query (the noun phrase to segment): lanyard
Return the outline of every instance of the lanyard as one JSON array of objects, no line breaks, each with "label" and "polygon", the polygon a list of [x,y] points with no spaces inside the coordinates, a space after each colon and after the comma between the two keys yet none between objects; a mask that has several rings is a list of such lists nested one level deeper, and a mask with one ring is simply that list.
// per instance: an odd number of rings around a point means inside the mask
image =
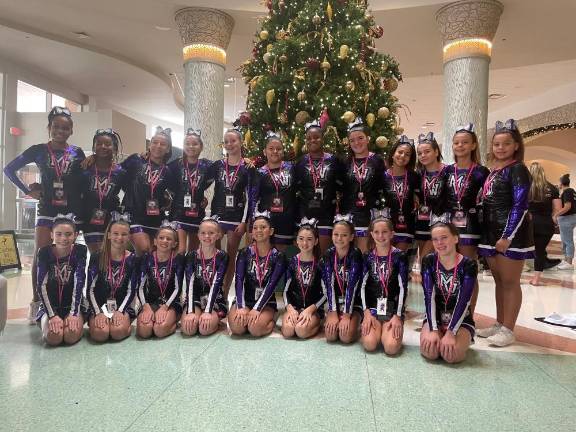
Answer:
[{"label": "lanyard", "polygon": [[153,175],[153,173],[150,159],[148,159],[148,180],[150,187],[151,194],[151,198],[152,200],[154,196],[154,192],[159,182],[163,172],[165,168],[165,165],[162,165],[159,171],[159,173],[157,169],[156,174]]},{"label": "lanyard", "polygon": [[[310,283],[307,287],[304,281],[302,273],[301,266],[300,253],[297,256],[297,266],[298,274],[297,272],[298,279],[300,286],[302,295],[303,305],[306,306],[306,296],[308,291],[311,284]],[[311,274],[310,275],[310,282],[312,282],[313,274],[315,267],[315,258],[313,258],[312,263],[310,270]]]},{"label": "lanyard", "polygon": [[256,245],[254,245],[253,248],[253,252],[255,256],[256,266],[256,275],[259,285],[260,288],[262,288],[262,283],[265,277],[268,270],[269,260],[272,250],[272,249],[269,250],[266,256],[263,273],[262,271],[261,273],[259,255],[258,250]]},{"label": "lanyard", "polygon": [[112,291],[110,297],[111,298],[115,298],[116,293],[123,280],[125,271],[125,267],[126,255],[124,254],[121,264],[119,277],[116,279],[112,270],[112,259],[109,260],[108,275],[108,279],[112,287]]},{"label": "lanyard", "polygon": [[337,251],[334,251],[334,267],[335,275],[338,285],[340,289],[341,296],[345,296],[345,289],[344,285],[346,281],[342,279],[345,278],[346,272],[346,258],[348,257],[344,257],[343,270],[343,278],[340,278],[338,266],[338,262]]},{"label": "lanyard", "polygon": [[101,187],[99,174],[97,166],[96,165],[94,166],[95,170],[96,184],[99,201],[99,209],[103,208],[102,207],[102,203],[107,191],[108,186],[110,183],[113,165],[110,167],[106,182],[105,183],[103,187],[102,185]]},{"label": "lanyard", "polygon": [[388,291],[389,279],[391,274],[392,260],[392,247],[390,247],[387,257],[387,262],[386,271],[383,273],[381,270],[380,260],[376,249],[374,249],[374,255],[376,259],[377,269],[376,267],[377,272],[382,288],[383,298],[388,298]]},{"label": "lanyard", "polygon": [[[59,259],[54,252],[54,255],[56,259],[57,267],[56,278],[58,286],[58,292],[59,306],[61,306],[64,287],[65,283],[62,279],[62,269],[60,269],[60,263]],[[71,257],[74,249],[73,245],[72,248],[68,256],[67,265],[65,266],[70,267],[70,263]],[[66,283],[68,282],[67,280]]]},{"label": "lanyard", "polygon": [[171,252],[168,264],[165,273],[164,278],[161,278],[159,273],[157,255],[154,251],[153,255],[154,259],[154,272],[156,281],[160,289],[162,299],[164,300],[164,295],[172,273],[172,269],[173,253]]},{"label": "lanyard", "polygon": [[424,169],[422,173],[422,185],[424,201],[424,206],[428,205],[427,204],[427,198],[429,195],[429,190],[433,187],[435,183],[443,172],[445,167],[446,166],[442,165],[439,171],[432,178],[429,182],[425,181],[427,180],[427,171]]},{"label": "lanyard", "polygon": [[64,155],[61,162],[59,163],[49,142],[47,146],[56,175],[58,181],[61,182],[62,175],[68,159],[69,155],[69,150],[68,146],[65,150]]},{"label": "lanyard", "polygon": [[226,158],[224,162],[225,167],[226,183],[226,187],[231,191],[234,186],[240,168],[243,164],[243,160],[240,160],[239,164],[237,165],[235,170],[232,176],[232,178],[230,178],[229,167],[228,158]]},{"label": "lanyard", "polygon": [[403,182],[402,194],[399,193],[395,177],[392,173],[390,169],[388,172],[392,180],[392,188],[396,196],[399,203],[400,212],[402,212],[405,199],[408,194],[407,193],[407,188],[408,170],[405,171]]},{"label": "lanyard", "polygon": [[195,192],[196,189],[198,184],[198,175],[199,161],[196,162],[195,171],[194,169],[193,175],[190,174],[188,161],[184,159],[184,166],[186,174],[187,179],[190,187],[190,191],[192,196],[192,200],[194,200]]},{"label": "lanyard", "polygon": [[490,190],[492,185],[495,180],[496,176],[503,170],[510,165],[516,162],[515,160],[512,160],[504,166],[500,168],[494,170],[490,172],[483,186],[482,195],[482,199],[484,199]]},{"label": "lanyard", "polygon": [[208,266],[207,268],[205,257],[203,252],[201,248],[199,248],[199,254],[201,258],[202,264],[202,272],[203,278],[209,285],[211,288],[216,272],[216,257],[218,253],[216,250],[216,252],[212,258],[212,277],[208,272]]},{"label": "lanyard", "polygon": [[441,281],[441,276],[439,266],[439,258],[437,254],[436,259],[436,266],[437,284],[440,291],[444,299],[444,309],[446,312],[448,302],[453,291],[457,275],[457,272],[459,263],[457,262],[453,270],[453,276],[451,280],[448,292],[446,294]]},{"label": "lanyard", "polygon": [[359,185],[359,189],[361,192],[362,188],[362,184],[365,179],[366,179],[367,175],[367,166],[370,155],[369,156],[365,158],[359,168],[357,165],[355,156],[353,156],[353,172],[356,179]]},{"label": "lanyard", "polygon": [[458,207],[460,207],[460,203],[463,195],[466,190],[468,185],[469,179],[473,170],[476,166],[476,163],[472,163],[466,175],[465,180],[460,189],[458,178],[458,170],[456,162],[454,165],[454,191],[457,199]]},{"label": "lanyard", "polygon": [[323,168],[324,168],[325,155],[323,154],[321,161],[318,168],[316,168],[313,162],[311,157],[309,155],[309,163],[310,171],[312,176],[314,187],[314,188],[318,188],[320,181],[322,177]]}]

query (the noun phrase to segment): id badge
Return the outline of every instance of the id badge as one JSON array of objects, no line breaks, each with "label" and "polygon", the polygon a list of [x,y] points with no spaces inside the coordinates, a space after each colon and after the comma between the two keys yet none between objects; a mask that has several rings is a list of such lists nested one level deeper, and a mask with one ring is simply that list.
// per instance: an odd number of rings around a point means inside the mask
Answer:
[{"label": "id badge", "polygon": [[278,213],[282,213],[283,211],[283,205],[282,200],[280,197],[276,197],[272,199],[271,212]]},{"label": "id badge", "polygon": [[184,208],[190,208],[192,205],[192,198],[190,194],[186,194],[184,197],[183,204]]},{"label": "id badge", "polygon": [[404,215],[400,214],[398,217],[398,221],[396,224],[396,229],[399,230],[406,230],[407,228],[407,226],[406,221]]},{"label": "id badge", "polygon": [[459,210],[455,212],[453,217],[452,218],[452,222],[455,227],[462,228],[466,228],[467,224],[467,219],[466,215],[463,211]]},{"label": "id badge", "polygon": [[228,208],[234,208],[234,195],[228,194],[225,197],[225,207]]},{"label": "id badge", "polygon": [[314,193],[314,200],[318,201],[322,201],[324,198],[324,192],[323,188],[315,188]]},{"label": "id badge", "polygon": [[[64,190],[62,187],[54,187],[53,192],[52,205],[57,206],[65,206],[67,205],[67,201]],[[62,185],[62,183],[59,183],[55,182],[54,185]]]},{"label": "id badge", "polygon": [[198,217],[199,212],[198,211],[197,204],[195,203],[191,203],[190,208],[185,211],[185,215],[188,217]]},{"label": "id badge", "polygon": [[160,210],[158,200],[152,199],[147,201],[146,206],[146,214],[149,216],[155,216],[160,215]]},{"label": "id badge", "polygon": [[449,324],[452,318],[452,314],[447,312],[442,312],[441,315],[441,323],[446,326]]},{"label": "id badge", "polygon": [[386,316],[387,314],[387,298],[386,298],[381,297],[377,299],[377,315],[380,316]]},{"label": "id badge", "polygon": [[201,296],[200,301],[200,306],[203,311],[206,307],[208,302],[208,296],[204,295],[205,296]]},{"label": "id badge", "polygon": [[338,300],[338,304],[343,306],[344,304],[345,306],[345,298],[343,297],[339,297]]},{"label": "id badge", "polygon": [[60,182],[56,181],[54,182],[53,183],[53,188],[56,189],[63,189],[64,185],[63,186],[63,182]]},{"label": "id badge", "polygon": [[366,201],[364,197],[364,193],[363,192],[359,192],[357,196],[356,205],[358,207],[365,207],[366,205]]},{"label": "id badge", "polygon": [[95,209],[92,214],[92,216],[89,223],[93,225],[103,226],[105,223],[107,211],[104,209]]},{"label": "id badge", "polygon": [[430,219],[430,211],[429,207],[425,206],[421,206],[418,211],[417,219],[423,221],[429,221]]},{"label": "id badge", "polygon": [[256,288],[255,293],[255,301],[256,301],[262,296],[264,289],[262,288]]},{"label": "id badge", "polygon": [[108,300],[107,301],[106,306],[110,314],[112,314],[118,310],[117,305],[117,303],[115,299],[110,299]]}]

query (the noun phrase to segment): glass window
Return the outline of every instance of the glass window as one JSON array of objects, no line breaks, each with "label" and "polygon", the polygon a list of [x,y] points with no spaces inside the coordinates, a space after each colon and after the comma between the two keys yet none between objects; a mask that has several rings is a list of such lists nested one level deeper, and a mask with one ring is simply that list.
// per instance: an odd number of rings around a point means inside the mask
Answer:
[{"label": "glass window", "polygon": [[17,88],[17,112],[47,112],[46,104],[47,95],[46,91],[22,81],[18,81]]},{"label": "glass window", "polygon": [[64,98],[58,95],[54,94],[52,94],[52,108],[56,106],[69,108],[68,109],[72,112],[81,112],[82,108],[83,107],[79,104],[73,101]]}]

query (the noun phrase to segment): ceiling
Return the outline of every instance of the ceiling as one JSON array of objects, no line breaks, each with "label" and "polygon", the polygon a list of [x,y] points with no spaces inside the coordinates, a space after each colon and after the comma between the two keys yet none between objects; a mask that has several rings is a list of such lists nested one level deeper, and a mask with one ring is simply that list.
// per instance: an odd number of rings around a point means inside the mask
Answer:
[{"label": "ceiling", "polygon": [[[35,71],[80,92],[137,117],[158,119],[175,124],[182,124],[183,116],[172,96],[169,73],[182,74],[181,43],[173,18],[175,11],[186,6],[207,6],[224,10],[234,17],[235,25],[228,53],[227,77],[239,77],[237,67],[250,55],[253,37],[258,28],[257,18],[265,12],[260,0],[179,0],[98,0],[0,0],[0,57]],[[574,83],[575,94],[563,96],[576,100],[576,34],[573,30],[573,18],[576,14],[576,3],[572,0],[539,1],[535,0],[501,0],[505,7],[494,43],[489,93],[503,93],[506,97],[490,103],[490,111],[503,112],[509,107],[512,112],[524,102],[532,104],[534,113],[539,112],[534,98],[553,89]],[[407,133],[417,135],[426,121],[434,123],[433,130],[440,130],[442,118],[442,41],[435,22],[435,13],[445,2],[426,0],[371,0],[370,5],[377,22],[385,28],[384,37],[377,41],[377,48],[394,56],[399,62],[405,80],[397,92],[400,101],[408,106],[410,114],[402,119]],[[239,81],[225,90],[225,118],[230,121],[244,105],[246,91],[243,82]],[[91,38],[78,39],[74,32],[86,32]]]}]

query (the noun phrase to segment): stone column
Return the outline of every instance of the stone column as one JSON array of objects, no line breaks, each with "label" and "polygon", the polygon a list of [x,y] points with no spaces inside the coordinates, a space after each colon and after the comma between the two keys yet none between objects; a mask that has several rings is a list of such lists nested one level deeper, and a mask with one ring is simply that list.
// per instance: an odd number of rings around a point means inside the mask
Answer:
[{"label": "stone column", "polygon": [[230,41],[234,20],[230,15],[215,9],[195,7],[181,9],[176,12],[175,19],[183,43],[184,75],[185,86],[184,91],[184,134],[189,127],[201,130],[205,147],[202,156],[214,160],[220,158],[222,153],[220,145],[223,135],[224,97],[224,88],[226,57],[226,49]]},{"label": "stone column", "polygon": [[484,160],[487,146],[486,140],[488,104],[489,65],[491,57],[492,41],[497,29],[504,6],[497,0],[464,0],[448,4],[440,9],[436,15],[436,20],[443,37],[444,87],[444,108],[442,152],[447,162],[453,161],[451,145],[454,132],[458,126],[472,122],[475,126],[480,145],[480,152]]}]

